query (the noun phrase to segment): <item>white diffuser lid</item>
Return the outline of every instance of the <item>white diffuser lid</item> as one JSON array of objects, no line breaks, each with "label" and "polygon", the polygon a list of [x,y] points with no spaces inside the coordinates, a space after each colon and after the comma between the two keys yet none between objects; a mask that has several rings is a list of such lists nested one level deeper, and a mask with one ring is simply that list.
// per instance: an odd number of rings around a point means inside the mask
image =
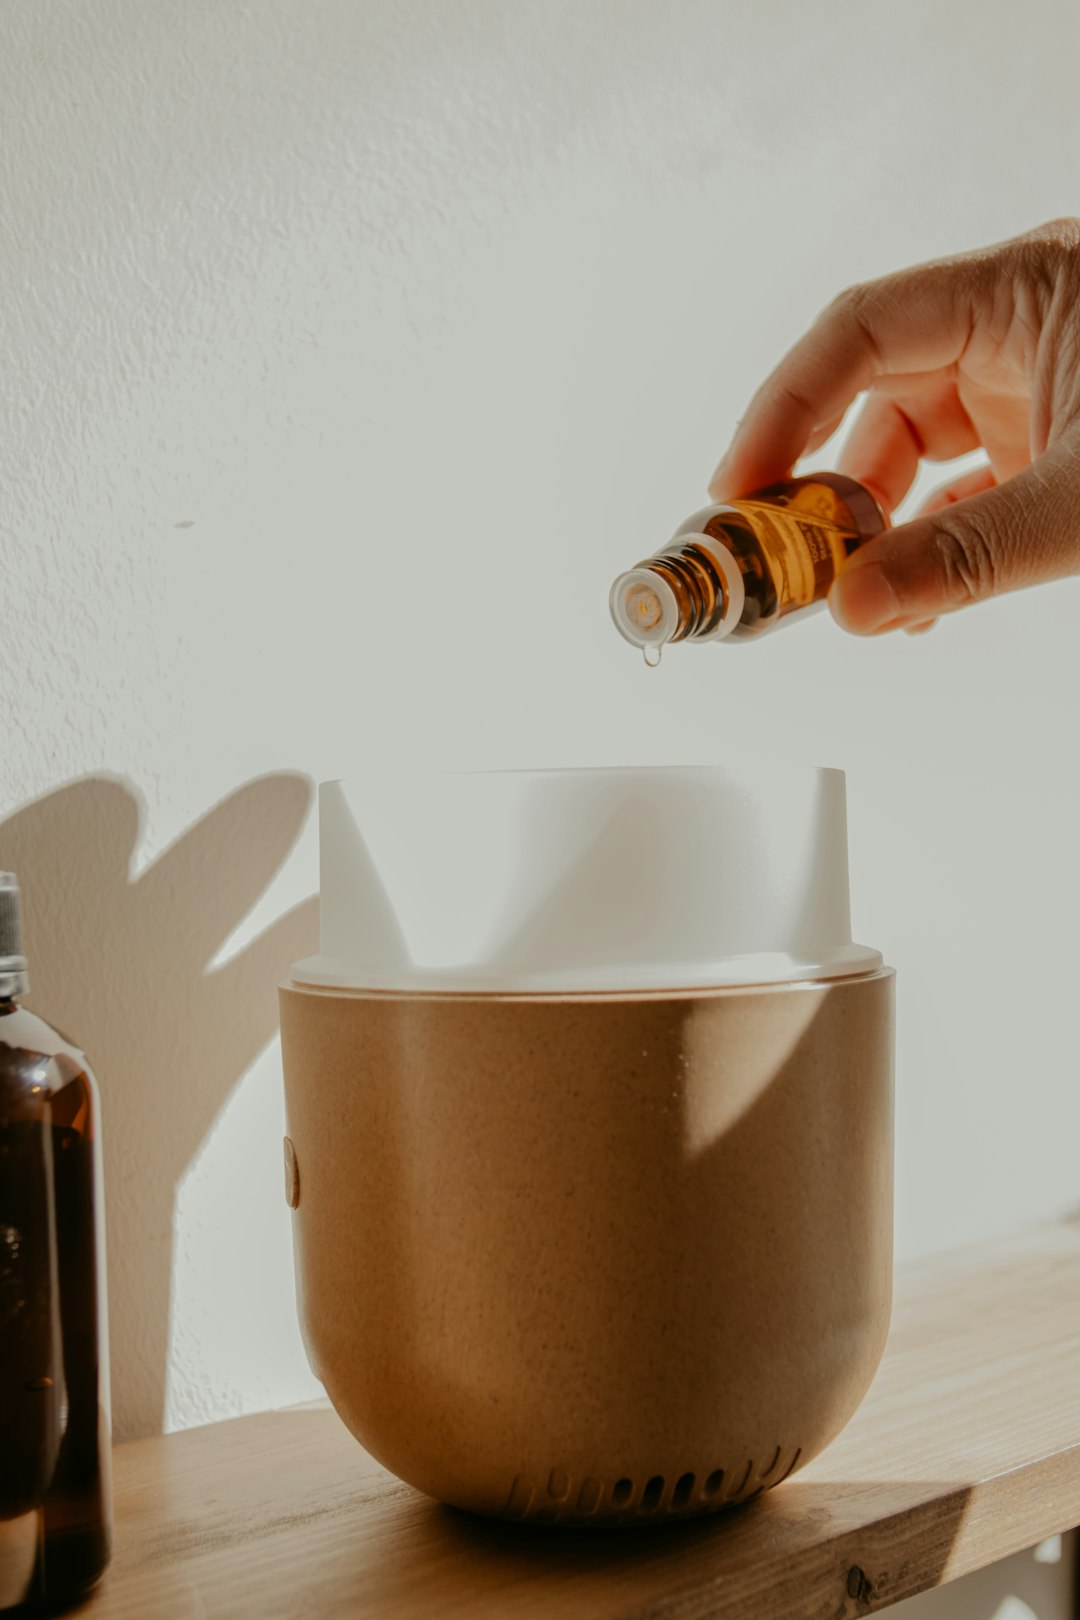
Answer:
[{"label": "white diffuser lid", "polygon": [[431,992],[582,993],[760,984],[869,972],[881,966],[880,953],[850,942],[844,774],[840,770],[758,766],[751,770],[659,768],[378,776],[320,787],[321,953],[294,966],[295,982],[324,987]]}]

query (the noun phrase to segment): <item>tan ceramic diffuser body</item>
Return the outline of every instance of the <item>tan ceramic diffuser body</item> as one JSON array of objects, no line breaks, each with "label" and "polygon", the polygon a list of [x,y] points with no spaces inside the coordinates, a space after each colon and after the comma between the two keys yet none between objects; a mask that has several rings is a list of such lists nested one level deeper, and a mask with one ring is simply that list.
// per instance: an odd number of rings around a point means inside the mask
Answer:
[{"label": "tan ceramic diffuser body", "polygon": [[309,1356],[337,1411],[365,1446],[399,1476],[442,1500],[485,1513],[550,1522],[643,1522],[714,1510],[776,1485],[834,1438],[867,1390],[885,1342],[891,1299],[893,973],[849,938],[844,780],[838,771],[525,772],[321,790],[323,954],[297,966],[281,997],[288,1122],[287,1189],[293,1205],[299,1308]]}]

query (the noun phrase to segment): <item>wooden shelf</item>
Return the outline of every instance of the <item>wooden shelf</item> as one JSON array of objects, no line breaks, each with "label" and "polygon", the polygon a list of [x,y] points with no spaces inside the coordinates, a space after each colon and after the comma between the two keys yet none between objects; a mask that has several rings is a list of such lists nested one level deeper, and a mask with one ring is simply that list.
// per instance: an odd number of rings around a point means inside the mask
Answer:
[{"label": "wooden shelf", "polygon": [[196,1617],[439,1620],[802,1620],[862,1615],[1004,1557],[1080,1523],[1080,1224],[1050,1226],[899,1268],[893,1334],[879,1375],[856,1419],[824,1455],[780,1488],[725,1516],[651,1530],[555,1531],[485,1522],[441,1507],[399,1483],[366,1455],[323,1403],[123,1445],[116,1450],[117,1554],[104,1586],[81,1611],[96,1620],[192,1620]]}]

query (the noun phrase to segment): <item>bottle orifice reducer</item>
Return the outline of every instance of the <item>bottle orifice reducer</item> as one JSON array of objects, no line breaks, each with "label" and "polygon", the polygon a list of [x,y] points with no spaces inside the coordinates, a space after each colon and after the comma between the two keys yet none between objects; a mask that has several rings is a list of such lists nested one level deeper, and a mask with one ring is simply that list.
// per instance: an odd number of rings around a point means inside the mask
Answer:
[{"label": "bottle orifice reducer", "polygon": [[609,600],[614,623],[626,640],[648,652],[670,642],[751,638],[824,603],[835,577],[855,550],[887,527],[886,517],[870,492],[852,478],[825,471],[774,485],[742,498],[702,509],[683,523],[667,547],[616,579]]}]

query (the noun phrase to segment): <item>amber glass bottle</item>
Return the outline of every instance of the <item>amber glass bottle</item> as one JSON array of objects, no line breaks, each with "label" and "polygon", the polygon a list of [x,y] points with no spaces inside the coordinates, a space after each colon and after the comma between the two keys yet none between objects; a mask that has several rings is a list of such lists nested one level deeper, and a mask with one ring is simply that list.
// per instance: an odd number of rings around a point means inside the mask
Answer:
[{"label": "amber glass bottle", "polygon": [[0,1611],[18,1607],[52,1609],[78,1599],[99,1579],[108,1561],[110,1545],[109,1418],[98,1092],[82,1053],[17,1000],[28,988],[26,963],[21,954],[18,887],[12,875],[0,873]]},{"label": "amber glass bottle", "polygon": [[886,518],[872,495],[856,481],[836,473],[823,472],[771,486],[746,497],[703,509],[684,523],[666,548],[615,579],[610,598],[612,618],[623,637],[655,658],[666,642],[753,638],[824,602],[835,576],[855,549],[886,528]]}]

